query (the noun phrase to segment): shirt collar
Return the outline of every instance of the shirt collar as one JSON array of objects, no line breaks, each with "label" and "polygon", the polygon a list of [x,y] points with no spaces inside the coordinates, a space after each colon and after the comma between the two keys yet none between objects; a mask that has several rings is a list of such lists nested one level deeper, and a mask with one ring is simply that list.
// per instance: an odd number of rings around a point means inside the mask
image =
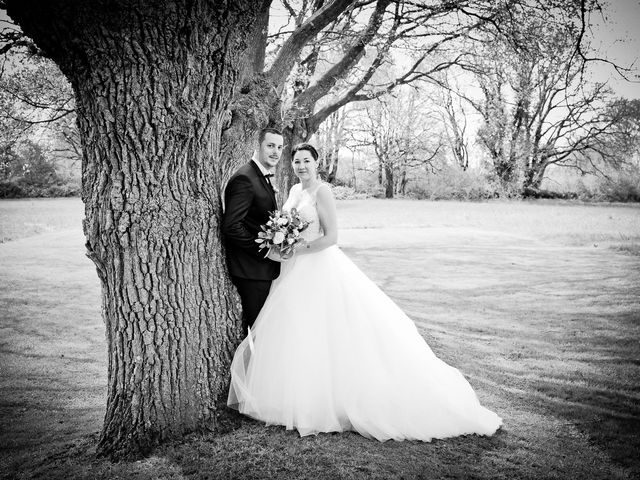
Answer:
[{"label": "shirt collar", "polygon": [[258,167],[262,174],[263,175],[269,174],[273,174],[274,172],[268,170],[259,162],[257,157],[257,153],[254,153],[252,160]]}]

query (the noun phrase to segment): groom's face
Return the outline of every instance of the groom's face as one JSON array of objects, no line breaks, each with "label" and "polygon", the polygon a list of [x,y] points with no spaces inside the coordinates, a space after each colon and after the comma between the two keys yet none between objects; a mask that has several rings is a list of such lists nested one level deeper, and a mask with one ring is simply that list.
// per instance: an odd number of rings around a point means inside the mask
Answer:
[{"label": "groom's face", "polygon": [[283,148],[283,136],[273,133],[267,132],[259,147],[259,153],[258,158],[261,164],[267,169],[272,170],[277,164],[282,154]]}]

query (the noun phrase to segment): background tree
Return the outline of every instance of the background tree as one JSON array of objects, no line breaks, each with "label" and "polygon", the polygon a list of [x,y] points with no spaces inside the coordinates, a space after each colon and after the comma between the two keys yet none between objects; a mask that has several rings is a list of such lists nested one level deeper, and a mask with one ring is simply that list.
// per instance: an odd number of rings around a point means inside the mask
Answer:
[{"label": "background tree", "polygon": [[317,136],[320,158],[319,157],[320,164],[319,168],[325,181],[329,183],[335,183],[339,165],[339,153],[344,144],[345,136],[345,126],[347,115],[347,108],[342,108],[331,114],[318,128]]},{"label": "background tree", "polygon": [[[5,180],[9,180],[17,190],[26,185],[34,188],[22,189],[21,194],[46,194],[48,187],[64,184],[65,179],[72,181],[81,156],[78,131],[76,125],[75,111],[73,93],[69,84],[56,65],[50,60],[38,54],[36,49],[23,45],[8,50],[0,59],[0,144],[4,150],[28,152],[35,144],[46,158],[46,162],[56,170],[56,175],[44,177],[38,182],[31,180],[25,184],[26,180],[22,175],[15,175],[15,168],[12,175],[4,175]],[[33,163],[28,160],[29,155],[13,157],[19,163]],[[10,24],[4,31],[17,32],[16,27]],[[58,194],[64,193],[62,189],[54,189]],[[71,188],[68,192],[78,191],[70,184]],[[31,175],[40,170],[31,170]]]},{"label": "background tree", "polygon": [[548,167],[554,165],[577,167],[577,161],[583,156],[592,153],[594,146],[607,136],[613,125],[612,119],[604,113],[610,92],[604,83],[590,84],[586,75],[587,59],[575,53],[581,44],[580,28],[570,19],[580,11],[578,3],[571,8],[544,10],[528,6],[512,9],[510,22],[503,22],[501,29],[483,28],[484,40],[474,47],[475,54],[465,68],[473,72],[482,93],[481,100],[465,95],[469,102],[482,117],[483,123],[478,132],[478,140],[488,154],[493,171],[503,191],[521,194],[538,190]]},{"label": "background tree", "polygon": [[386,198],[393,198],[395,193],[404,194],[408,183],[412,177],[412,172],[430,165],[442,150],[444,141],[436,120],[429,112],[431,108],[425,108],[428,97],[417,89],[397,91],[395,95],[385,97],[364,105],[361,110],[360,125],[354,136],[358,146],[371,148],[378,162],[379,182],[383,186]]},{"label": "background tree", "polygon": [[[387,94],[402,85],[415,83],[455,64],[460,56],[456,54],[443,56],[444,60],[435,62],[438,52],[444,52],[451,41],[465,35],[479,25],[494,18],[501,8],[508,8],[509,2],[454,2],[428,1],[420,2],[380,0],[353,3],[323,29],[319,31],[303,45],[298,42],[297,58],[281,59],[292,51],[286,47],[297,37],[297,29],[290,36],[285,26],[284,32],[275,34],[273,38],[283,45],[276,50],[270,72],[283,72],[277,76],[271,76],[278,91],[283,91],[283,122],[287,146],[309,140],[329,116],[350,103],[370,100]],[[290,15],[292,27],[296,27],[326,2],[303,2],[295,9],[290,2],[283,2]],[[400,54],[410,60],[395,76],[385,78],[383,82],[376,73],[390,68],[393,54]],[[286,192],[294,176],[287,162],[282,162],[279,177],[282,192]],[[287,64],[286,72],[280,67]],[[286,149],[283,157],[289,158]]]},{"label": "background tree", "polygon": [[431,96],[433,103],[439,107],[439,112],[444,130],[448,148],[455,164],[465,172],[469,166],[468,135],[467,131],[468,125],[467,114],[465,110],[462,98],[458,95],[455,95],[452,91],[460,91],[460,85],[452,87],[446,72],[438,80],[445,88],[438,88]]},{"label": "background tree", "polygon": [[588,154],[582,155],[593,169],[597,169],[599,165],[604,166],[609,165],[619,169],[630,164],[638,164],[640,152],[640,99],[615,98],[609,102],[602,113],[603,123],[609,126],[604,133],[594,138],[593,144],[588,151]]}]

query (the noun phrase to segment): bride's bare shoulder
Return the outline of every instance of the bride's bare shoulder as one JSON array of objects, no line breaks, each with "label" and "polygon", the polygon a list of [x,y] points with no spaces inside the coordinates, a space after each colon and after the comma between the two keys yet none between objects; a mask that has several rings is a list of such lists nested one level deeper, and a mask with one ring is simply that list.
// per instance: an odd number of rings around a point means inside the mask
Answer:
[{"label": "bride's bare shoulder", "polygon": [[316,190],[315,195],[318,202],[326,204],[333,204],[335,200],[334,199],[333,192],[329,184],[323,182]]},{"label": "bride's bare shoulder", "polygon": [[290,187],[288,196],[287,197],[285,204],[285,206],[290,206],[290,204],[297,202],[297,198],[299,197],[300,193],[300,184],[298,183]]},{"label": "bride's bare shoulder", "polygon": [[324,196],[329,196],[333,197],[333,193],[330,184],[326,183],[327,182],[322,182],[318,187],[316,191],[316,193]]},{"label": "bride's bare shoulder", "polygon": [[299,183],[297,183],[292,186],[291,187],[289,191],[290,194],[298,192],[301,188],[301,184]]}]

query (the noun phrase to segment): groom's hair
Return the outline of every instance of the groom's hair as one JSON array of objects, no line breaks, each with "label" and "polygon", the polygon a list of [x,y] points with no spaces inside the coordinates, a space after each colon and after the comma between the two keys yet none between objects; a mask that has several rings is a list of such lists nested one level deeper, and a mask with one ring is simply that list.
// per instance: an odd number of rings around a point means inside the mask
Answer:
[{"label": "groom's hair", "polygon": [[258,139],[258,144],[260,145],[263,141],[265,138],[267,133],[277,134],[278,135],[283,137],[283,133],[279,130],[273,127],[267,127],[260,130],[260,131]]}]

